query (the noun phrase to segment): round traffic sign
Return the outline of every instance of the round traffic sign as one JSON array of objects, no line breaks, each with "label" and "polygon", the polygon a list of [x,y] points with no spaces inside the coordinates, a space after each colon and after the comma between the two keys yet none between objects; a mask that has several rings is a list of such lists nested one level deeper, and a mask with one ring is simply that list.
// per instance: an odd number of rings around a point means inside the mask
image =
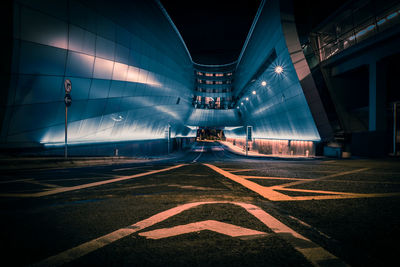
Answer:
[{"label": "round traffic sign", "polygon": [[65,91],[66,94],[69,94],[71,92],[72,88],[72,82],[68,79],[66,79],[64,83]]}]

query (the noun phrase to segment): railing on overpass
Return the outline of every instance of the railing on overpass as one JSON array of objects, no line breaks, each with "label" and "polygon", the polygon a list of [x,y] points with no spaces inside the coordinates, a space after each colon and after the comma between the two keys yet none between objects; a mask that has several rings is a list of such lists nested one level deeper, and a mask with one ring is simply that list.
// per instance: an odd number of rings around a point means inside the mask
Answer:
[{"label": "railing on overpass", "polygon": [[303,45],[303,50],[311,69],[319,63],[326,60],[338,53],[392,27],[400,25],[400,2],[393,0],[386,1],[370,0],[361,0],[359,1],[351,1],[331,17],[319,28],[315,30],[311,34],[313,45],[311,43]]}]

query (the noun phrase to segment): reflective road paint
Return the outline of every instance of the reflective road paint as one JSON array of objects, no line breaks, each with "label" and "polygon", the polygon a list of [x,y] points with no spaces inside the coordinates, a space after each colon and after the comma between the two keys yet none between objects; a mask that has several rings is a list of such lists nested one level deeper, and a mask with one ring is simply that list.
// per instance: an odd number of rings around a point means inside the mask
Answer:
[{"label": "reflective road paint", "polygon": [[218,201],[211,201],[209,202],[199,202],[184,204],[157,214],[149,218],[110,233],[82,244],[76,247],[67,250],[33,265],[34,266],[59,266],[74,260],[123,238],[167,219],[184,211],[201,205],[210,204],[233,204],[241,207],[254,216],[281,238],[288,242],[307,259],[315,266],[321,266],[325,264],[329,264],[329,266],[347,266],[344,262],[329,252],[287,226],[260,208],[254,205],[240,202]]},{"label": "reflective road paint", "polygon": [[139,235],[151,239],[159,239],[166,238],[179,235],[208,230],[233,237],[246,237],[246,239],[254,237],[262,237],[267,235],[267,233],[254,230],[234,225],[213,220],[207,220],[205,221],[197,222],[184,225],[175,226],[175,227],[159,229],[147,232],[139,233]]},{"label": "reflective road paint", "polygon": [[[386,197],[400,196],[400,193],[371,193],[367,194],[363,193],[355,193],[341,192],[318,190],[296,189],[285,187],[324,180],[330,178],[356,173],[368,170],[370,168],[363,168],[350,171],[341,172],[314,179],[301,179],[293,178],[294,182],[287,183],[273,186],[263,186],[244,178],[244,177],[248,178],[252,176],[235,175],[231,171],[229,172],[210,164],[202,164],[207,166],[215,171],[232,180],[257,193],[267,199],[273,201],[293,201],[316,200],[339,199],[365,198]],[[326,195],[297,196],[289,196],[279,192],[276,190],[283,191],[287,191],[308,193],[315,194],[324,194]],[[273,179],[280,180],[276,177],[265,177],[265,179]],[[259,176],[255,179],[262,179]],[[282,178],[288,180],[292,178]]]},{"label": "reflective road paint", "polygon": [[35,193],[10,193],[0,194],[0,197],[40,197],[57,194],[65,192],[73,191],[98,186],[111,183],[123,181],[131,179],[149,175],[167,171],[182,167],[187,164],[181,164],[174,166],[158,170],[155,170],[137,174],[128,176],[124,176],[113,179],[105,180],[97,182],[90,183],[69,187],[62,187],[46,191]]}]

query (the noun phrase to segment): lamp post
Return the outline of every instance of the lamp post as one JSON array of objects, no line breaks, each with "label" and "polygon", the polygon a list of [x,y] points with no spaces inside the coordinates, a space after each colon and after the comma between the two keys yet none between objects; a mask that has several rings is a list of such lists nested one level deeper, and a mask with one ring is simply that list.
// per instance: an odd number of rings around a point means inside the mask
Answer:
[{"label": "lamp post", "polygon": [[247,126],[246,129],[246,148],[245,146],[246,152],[246,156],[248,156],[248,149],[249,149],[248,145],[248,141],[252,141],[252,126]]},{"label": "lamp post", "polygon": [[66,79],[64,83],[65,91],[64,101],[65,105],[65,143],[64,156],[66,160],[68,156],[68,150],[67,146],[68,142],[67,138],[68,122],[68,107],[70,107],[72,103],[72,99],[70,95],[72,88],[72,84],[70,80],[68,79]]}]

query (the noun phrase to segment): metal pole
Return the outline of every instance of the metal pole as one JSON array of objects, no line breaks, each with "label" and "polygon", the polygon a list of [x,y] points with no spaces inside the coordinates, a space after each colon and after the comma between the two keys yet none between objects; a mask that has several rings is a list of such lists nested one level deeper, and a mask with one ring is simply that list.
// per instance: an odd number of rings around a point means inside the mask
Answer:
[{"label": "metal pole", "polygon": [[171,131],[171,126],[168,126],[168,154],[170,154],[170,137],[171,133],[170,135]]},{"label": "metal pole", "polygon": [[68,156],[67,140],[67,118],[68,108],[69,107],[65,106],[65,156],[64,154],[65,158],[66,160]]},{"label": "metal pole", "polygon": [[397,134],[397,104],[396,101],[393,105],[393,155],[396,156],[396,150]]},{"label": "metal pole", "polygon": [[248,139],[246,135],[246,148],[245,146],[246,152],[246,158],[248,155]]}]

